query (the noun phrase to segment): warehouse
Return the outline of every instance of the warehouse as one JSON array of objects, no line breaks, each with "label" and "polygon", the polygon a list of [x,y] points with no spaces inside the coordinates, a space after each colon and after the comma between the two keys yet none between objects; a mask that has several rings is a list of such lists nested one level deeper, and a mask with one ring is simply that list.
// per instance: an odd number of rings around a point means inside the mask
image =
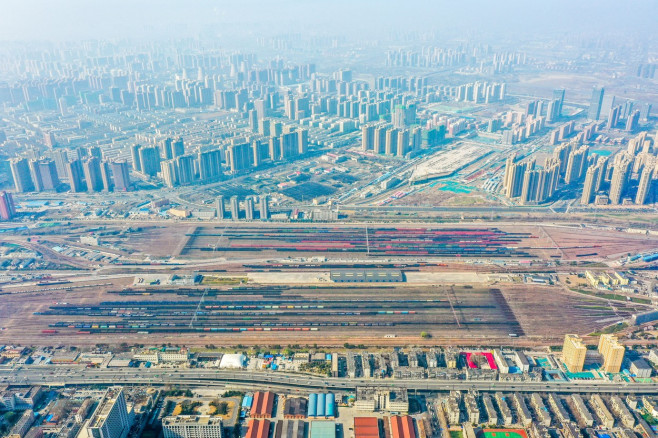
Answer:
[{"label": "warehouse", "polygon": [[631,374],[638,378],[650,378],[653,370],[651,366],[647,362],[647,361],[642,358],[639,358],[632,361],[629,370]]},{"label": "warehouse", "polygon": [[320,418],[331,419],[335,418],[335,395],[332,393],[313,393],[309,395],[308,410],[308,418]]},{"label": "warehouse", "polygon": [[390,420],[391,438],[416,438],[416,435],[412,418],[409,416],[391,416]]},{"label": "warehouse", "polygon": [[271,422],[267,419],[253,419],[249,421],[248,428],[245,438],[267,438],[269,437]]},{"label": "warehouse", "polygon": [[357,283],[396,282],[404,282],[404,277],[402,271],[398,270],[364,270],[360,269],[358,270],[347,269],[343,270],[332,270],[330,274],[331,281],[344,283],[349,282]]},{"label": "warehouse", "polygon": [[336,438],[336,422],[318,421],[313,421],[311,422],[309,438]]},{"label": "warehouse", "polygon": [[265,392],[258,391],[254,395],[253,400],[251,408],[250,415],[253,418],[271,418],[273,413],[275,394],[269,391]]},{"label": "warehouse", "polygon": [[379,422],[378,418],[372,417],[354,417],[354,434],[355,438],[380,438],[380,431]]},{"label": "warehouse", "polygon": [[302,419],[306,418],[308,401],[304,398],[293,397],[285,399],[284,410],[284,419]]},{"label": "warehouse", "polygon": [[296,420],[285,420],[279,421],[276,424],[273,438],[305,438],[305,430],[306,424],[304,421]]}]

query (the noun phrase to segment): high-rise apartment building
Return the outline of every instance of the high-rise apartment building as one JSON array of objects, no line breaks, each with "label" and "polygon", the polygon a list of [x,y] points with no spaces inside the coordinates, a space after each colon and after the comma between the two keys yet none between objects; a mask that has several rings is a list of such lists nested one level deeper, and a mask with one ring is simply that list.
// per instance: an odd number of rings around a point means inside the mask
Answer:
[{"label": "high-rise apartment building", "polygon": [[594,121],[599,120],[604,94],[604,88],[597,88],[595,87],[592,92],[592,94],[587,118]]},{"label": "high-rise apartment building", "polygon": [[10,220],[14,218],[16,211],[14,201],[11,193],[10,193],[4,191],[0,193],[0,219],[5,220]]},{"label": "high-rise apartment building", "polygon": [[604,334],[599,338],[598,351],[603,357],[603,365],[602,367],[603,371],[610,373],[616,373],[620,372],[625,353],[625,348],[614,335]]},{"label": "high-rise apartment building", "polygon": [[110,165],[112,171],[114,188],[117,191],[127,191],[131,189],[131,185],[129,173],[129,167],[127,161],[114,161]]},{"label": "high-rise apartment building", "polygon": [[18,159],[14,159],[10,161],[10,167],[16,191],[22,193],[30,192],[35,190],[35,186],[33,182],[28,161],[25,157]]},{"label": "high-rise apartment building", "polygon": [[587,348],[583,343],[580,337],[574,334],[567,334],[565,336],[562,353],[562,358],[565,365],[570,372],[582,372],[585,360]]},{"label": "high-rise apartment building", "polygon": [[636,193],[635,204],[642,205],[646,203],[648,196],[651,190],[651,185],[654,171],[654,167],[649,165],[645,165],[640,177],[637,194]]},{"label": "high-rise apartment building", "polygon": [[631,160],[624,154],[616,155],[610,186],[610,192],[609,197],[611,204],[617,205],[621,203],[622,198],[626,189],[630,175],[630,170]]},{"label": "high-rise apartment building", "polygon": [[116,387],[108,389],[89,420],[85,424],[85,429],[89,438],[126,438],[132,425],[133,419],[133,415],[128,410],[122,388]]}]

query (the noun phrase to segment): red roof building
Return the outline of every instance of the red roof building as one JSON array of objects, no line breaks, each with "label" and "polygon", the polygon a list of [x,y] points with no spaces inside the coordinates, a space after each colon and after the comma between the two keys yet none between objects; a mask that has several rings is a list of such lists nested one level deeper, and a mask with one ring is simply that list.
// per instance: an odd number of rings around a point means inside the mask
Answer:
[{"label": "red roof building", "polygon": [[355,438],[379,438],[380,436],[379,420],[374,417],[354,417],[354,430]]},{"label": "red roof building", "polygon": [[259,392],[254,393],[253,401],[250,412],[250,416],[253,418],[271,418],[273,413],[274,398],[275,394],[269,391],[265,392]]},{"label": "red roof building", "polygon": [[390,419],[391,434],[391,438],[416,438],[416,435],[412,418],[409,416],[391,416]]},{"label": "red roof building", "polygon": [[270,420],[266,419],[253,419],[249,421],[248,428],[245,438],[268,438],[271,424]]}]

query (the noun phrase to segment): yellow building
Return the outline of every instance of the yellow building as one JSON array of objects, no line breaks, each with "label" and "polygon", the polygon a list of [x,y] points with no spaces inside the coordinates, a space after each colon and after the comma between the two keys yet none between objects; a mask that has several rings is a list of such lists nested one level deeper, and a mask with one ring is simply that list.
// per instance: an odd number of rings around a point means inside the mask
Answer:
[{"label": "yellow building", "polygon": [[570,372],[582,372],[585,360],[587,350],[580,337],[574,334],[567,334],[564,341],[562,354],[563,358],[563,361]]},{"label": "yellow building", "polygon": [[586,277],[590,283],[593,287],[597,287],[598,286],[600,282],[599,278],[593,275],[590,271],[586,271],[585,273]]},{"label": "yellow building", "polygon": [[618,340],[615,336],[607,334],[600,337],[598,348],[599,353],[603,356],[604,361],[602,370],[609,373],[616,373],[620,372],[621,366],[624,358],[625,348]]}]

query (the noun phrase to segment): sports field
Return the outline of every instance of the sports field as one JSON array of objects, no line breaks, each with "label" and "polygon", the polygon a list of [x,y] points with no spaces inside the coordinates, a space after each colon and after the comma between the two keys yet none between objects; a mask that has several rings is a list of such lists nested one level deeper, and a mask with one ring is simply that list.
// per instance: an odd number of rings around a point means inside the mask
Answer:
[{"label": "sports field", "polygon": [[485,438],[528,438],[527,432],[523,429],[482,429],[482,437]]}]

